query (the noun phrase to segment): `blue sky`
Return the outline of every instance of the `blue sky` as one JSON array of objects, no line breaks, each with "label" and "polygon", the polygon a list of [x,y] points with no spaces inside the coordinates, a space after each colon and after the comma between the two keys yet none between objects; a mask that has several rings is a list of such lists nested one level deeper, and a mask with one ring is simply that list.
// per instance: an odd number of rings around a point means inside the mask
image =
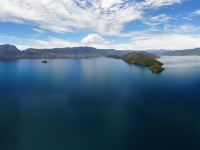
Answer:
[{"label": "blue sky", "polygon": [[0,44],[14,44],[19,48],[23,50],[30,47],[37,48],[69,47],[80,46],[92,46],[98,48],[112,48],[122,50],[148,50],[163,49],[176,50],[200,47],[200,2],[197,0],[56,0],[1,0],[0,11]]}]

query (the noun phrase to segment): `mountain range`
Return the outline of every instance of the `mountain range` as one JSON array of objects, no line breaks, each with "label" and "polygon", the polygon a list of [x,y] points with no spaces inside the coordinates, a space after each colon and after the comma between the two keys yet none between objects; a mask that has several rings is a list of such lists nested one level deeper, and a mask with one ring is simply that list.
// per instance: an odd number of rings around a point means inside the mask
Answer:
[{"label": "mountain range", "polygon": [[[44,49],[35,49],[31,48],[23,51],[20,51],[16,46],[10,45],[0,45],[0,60],[8,59],[29,58],[79,58],[83,58],[104,57],[109,57],[119,59],[121,59],[130,64],[132,64],[149,67],[153,74],[154,73],[159,73],[163,71],[164,71],[163,64],[157,60],[160,56],[144,52],[128,51],[121,50],[107,49],[98,49],[91,47],[82,47],[64,48]],[[46,63],[48,61],[44,60],[41,62]]]},{"label": "mountain range", "polygon": [[130,53],[132,51],[126,51],[110,49],[98,49],[91,47],[70,47],[62,48],[44,49],[35,49],[31,48],[23,51],[19,50],[16,46],[12,45],[4,44],[6,45],[0,45],[0,59],[8,59],[27,58],[83,58],[100,57],[112,55],[121,55]]},{"label": "mountain range", "polygon": [[[106,57],[112,55],[124,55],[130,53],[135,51],[130,51],[110,49],[99,49],[91,47],[69,47],[63,48],[43,49],[38,49],[30,48],[22,51],[17,48],[17,47],[13,45],[6,44],[4,45],[0,45],[0,59],[9,59],[28,58],[83,58],[102,57]],[[147,51],[145,52],[158,55],[171,56],[179,56],[196,55],[200,55],[200,48],[194,48],[196,49],[178,50],[170,50],[172,51],[164,50],[160,50],[156,51],[156,50]]]}]

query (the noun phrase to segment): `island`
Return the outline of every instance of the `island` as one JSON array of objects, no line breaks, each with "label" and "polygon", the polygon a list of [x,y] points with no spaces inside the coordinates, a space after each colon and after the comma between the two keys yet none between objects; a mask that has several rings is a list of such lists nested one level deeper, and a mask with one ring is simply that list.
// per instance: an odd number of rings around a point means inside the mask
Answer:
[{"label": "island", "polygon": [[133,64],[143,66],[149,67],[149,68],[152,72],[153,73],[160,73],[164,71],[166,69],[163,67],[163,63],[157,60],[157,59],[161,57],[158,56],[153,54],[149,54],[145,52],[131,52],[131,53],[123,55],[110,55],[109,57],[117,59],[121,59],[130,64]]}]

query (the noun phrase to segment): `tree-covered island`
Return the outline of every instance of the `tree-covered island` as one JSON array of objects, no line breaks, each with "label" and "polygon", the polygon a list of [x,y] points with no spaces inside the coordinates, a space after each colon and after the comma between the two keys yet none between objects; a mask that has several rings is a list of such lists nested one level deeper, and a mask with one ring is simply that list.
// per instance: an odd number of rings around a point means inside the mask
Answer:
[{"label": "tree-covered island", "polygon": [[166,69],[163,67],[163,63],[157,60],[159,57],[159,56],[151,54],[149,54],[145,52],[131,52],[131,53],[123,55],[110,55],[109,57],[117,59],[121,59],[130,64],[141,65],[141,66],[145,66],[149,67],[149,68],[152,72],[153,73],[160,73]]}]

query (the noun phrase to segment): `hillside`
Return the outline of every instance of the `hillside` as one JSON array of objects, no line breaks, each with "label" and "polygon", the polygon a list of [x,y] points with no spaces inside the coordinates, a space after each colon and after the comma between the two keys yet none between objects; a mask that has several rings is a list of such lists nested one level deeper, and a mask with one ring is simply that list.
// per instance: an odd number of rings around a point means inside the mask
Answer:
[{"label": "hillside", "polygon": [[18,50],[16,46],[5,44],[7,45],[0,45],[0,59],[11,59],[16,58],[20,56],[21,56],[22,52],[19,50]]},{"label": "hillside", "polygon": [[128,54],[122,55],[115,55],[109,56],[116,59],[121,59],[130,64],[132,64],[144,66],[149,67],[149,68],[152,72],[153,73],[159,73],[165,70],[162,66],[163,66],[163,63],[162,63],[157,60],[160,57],[158,56],[153,54],[149,54],[145,52],[133,52]]}]

